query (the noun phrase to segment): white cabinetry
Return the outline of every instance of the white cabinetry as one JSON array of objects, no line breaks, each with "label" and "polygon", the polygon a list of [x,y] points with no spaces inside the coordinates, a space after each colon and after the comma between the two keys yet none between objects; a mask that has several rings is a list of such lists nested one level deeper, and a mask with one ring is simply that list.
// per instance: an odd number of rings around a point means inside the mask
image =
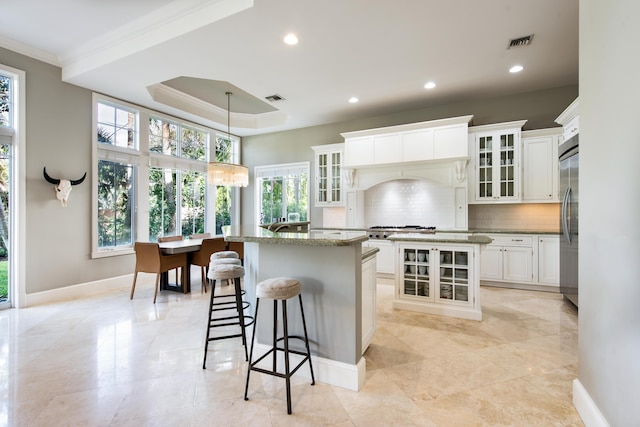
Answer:
[{"label": "white cabinetry", "polygon": [[566,141],[575,135],[579,134],[579,98],[576,98],[558,117],[555,121],[563,126],[563,141]]},{"label": "white cabinetry", "polygon": [[395,126],[351,132],[341,134],[345,139],[345,153],[344,166],[351,168],[380,165],[433,160],[458,159],[468,157],[468,124],[473,116],[459,117]]},{"label": "white cabinetry", "polygon": [[363,259],[362,268],[362,324],[361,328],[362,344],[362,353],[364,353],[370,344],[375,334],[376,328],[376,254]]},{"label": "white cabinetry", "polygon": [[377,135],[373,137],[374,151],[374,164],[379,164],[397,163],[403,161],[403,150],[400,149],[402,142],[402,137],[400,133],[392,133],[390,134]]},{"label": "white cabinetry", "polygon": [[531,283],[534,281],[533,269],[534,255],[533,244],[534,246],[534,237],[531,235],[488,235],[494,239],[492,243],[481,248],[480,263],[480,276],[481,280]]},{"label": "white cabinetry", "polygon": [[372,136],[367,136],[365,137],[356,137],[345,139],[345,166],[354,167],[365,166],[374,164],[374,145]]},{"label": "white cabinetry", "polygon": [[392,242],[384,240],[369,240],[365,245],[371,247],[375,247],[379,249],[376,262],[377,266],[377,273],[389,274],[391,275],[395,274],[396,268],[396,259],[395,246]]},{"label": "white cabinetry", "polygon": [[344,205],[344,197],[342,187],[341,169],[343,158],[344,143],[338,144],[330,144],[312,147],[315,153],[315,205],[323,207],[330,206],[340,206]]},{"label": "white cabinetry", "polygon": [[479,280],[476,275],[478,264],[475,254],[477,246],[419,243],[400,243],[398,247],[398,254],[396,284],[396,293],[393,304],[394,308],[457,317],[474,320],[481,320],[482,316],[479,298]]},{"label": "white cabinetry", "polygon": [[364,211],[364,191],[360,190],[348,190],[346,193],[346,224],[347,228],[365,228]]},{"label": "white cabinetry", "polygon": [[523,186],[522,201],[527,203],[542,202],[558,202],[558,144],[562,130],[557,128],[522,132],[522,166]]},{"label": "white cabinetry", "polygon": [[520,150],[521,128],[527,121],[511,122],[473,127],[468,130],[472,136],[469,139],[472,145],[473,158],[474,184],[470,188],[473,194],[470,198],[472,203],[520,202]]},{"label": "white cabinetry", "polygon": [[538,282],[544,284],[556,286],[559,286],[559,236],[538,236]]}]

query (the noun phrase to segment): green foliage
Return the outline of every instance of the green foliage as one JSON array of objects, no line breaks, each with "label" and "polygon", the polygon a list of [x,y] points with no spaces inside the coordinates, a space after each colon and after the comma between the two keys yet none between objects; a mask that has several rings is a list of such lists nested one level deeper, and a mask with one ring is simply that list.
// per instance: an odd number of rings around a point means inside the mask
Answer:
[{"label": "green foliage", "polygon": [[7,76],[0,75],[0,126],[9,126],[10,101],[10,97],[11,81]]},{"label": "green foliage", "polygon": [[205,226],[205,205],[206,183],[206,175],[195,172],[182,172],[181,216],[182,220],[182,235],[186,236],[197,233],[203,233]]},{"label": "green foliage", "polygon": [[261,203],[262,223],[271,223],[279,221],[279,218],[286,217],[290,213],[299,213],[300,217],[300,221],[306,221],[308,216],[308,178],[307,174],[302,174],[298,175],[282,176],[261,179],[261,193],[262,199]]},{"label": "green foliage", "polygon": [[0,301],[5,300],[8,296],[8,261],[3,259],[0,263]]},{"label": "green foliage", "polygon": [[110,247],[132,243],[133,193],[133,166],[101,160],[98,163],[98,247]]}]

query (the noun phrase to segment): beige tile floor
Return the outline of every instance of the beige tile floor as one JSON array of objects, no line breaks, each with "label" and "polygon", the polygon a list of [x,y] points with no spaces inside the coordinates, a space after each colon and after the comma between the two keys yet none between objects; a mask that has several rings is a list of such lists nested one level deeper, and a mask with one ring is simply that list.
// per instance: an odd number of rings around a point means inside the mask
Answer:
[{"label": "beige tile floor", "polygon": [[571,382],[577,375],[577,316],[557,294],[483,287],[481,291],[484,321],[477,322],[392,310],[393,285],[378,281],[378,331],[367,353],[367,381],[360,393],[318,383],[312,387],[305,378],[295,378],[293,389],[293,415],[286,415],[283,380],[254,373],[248,402],[243,400],[246,364],[239,339],[217,341],[210,349],[206,371],[201,368],[208,299],[195,284],[198,277],[194,270],[194,292],[185,295],[163,291],[152,305],[152,276],[142,276],[134,300],[130,302],[127,289],[107,292],[96,296],[20,310],[0,310],[0,425],[23,426],[410,426],[583,426],[571,400]]}]

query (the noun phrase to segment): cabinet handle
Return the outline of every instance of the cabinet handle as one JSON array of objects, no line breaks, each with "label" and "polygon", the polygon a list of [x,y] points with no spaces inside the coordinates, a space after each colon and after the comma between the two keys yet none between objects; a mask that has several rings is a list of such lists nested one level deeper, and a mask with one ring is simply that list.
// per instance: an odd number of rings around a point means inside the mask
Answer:
[{"label": "cabinet handle", "polygon": [[512,239],[513,242],[521,242],[524,240],[522,239]]}]

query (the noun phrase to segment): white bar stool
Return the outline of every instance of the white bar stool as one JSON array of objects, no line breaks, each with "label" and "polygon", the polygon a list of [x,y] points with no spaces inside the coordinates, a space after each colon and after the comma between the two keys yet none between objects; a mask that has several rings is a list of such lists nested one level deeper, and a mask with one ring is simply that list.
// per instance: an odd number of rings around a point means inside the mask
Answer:
[{"label": "white bar stool", "polygon": [[[301,282],[295,279],[284,277],[279,277],[261,281],[256,288],[256,302],[255,317],[257,321],[260,298],[274,299],[273,314],[273,337],[272,348],[256,360],[252,362],[255,337],[257,326],[256,320],[254,322],[244,398],[248,401],[248,392],[250,372],[255,371],[286,379],[287,414],[291,414],[291,396],[290,377],[308,360],[312,380],[311,385],[315,384],[306,326],[306,322],[303,309],[301,293]],[[287,306],[287,300],[298,296],[303,327],[304,337],[288,335]],[[291,338],[301,340],[305,343],[306,352],[297,351],[289,349],[289,342]],[[282,303],[282,316],[283,336],[278,339],[277,334],[278,324],[277,305],[278,299]],[[284,355],[285,373],[277,372],[277,351],[282,351]],[[295,368],[290,369],[289,353],[305,356]],[[271,354],[272,356],[272,371],[255,366]],[[278,347],[278,341],[283,341],[283,348]]]},{"label": "white bar stool", "polygon": [[[206,362],[209,342],[222,339],[241,337],[245,353],[245,360],[248,360],[246,332],[245,334],[245,328],[253,323],[253,317],[244,314],[244,310],[249,307],[249,302],[241,300],[244,292],[241,288],[241,284],[240,280],[244,275],[244,269],[241,265],[225,263],[221,263],[211,262],[207,278],[212,281],[211,288],[208,321],[204,352],[203,369],[206,369]],[[224,280],[233,280],[235,285],[235,293],[230,295],[215,295],[215,289],[216,281],[221,281]],[[239,333],[216,336],[212,337],[211,332],[212,328],[231,326],[237,325],[241,328]],[[220,317],[214,317],[215,312],[235,310],[235,313]],[[220,301],[214,302],[217,297]]]}]

